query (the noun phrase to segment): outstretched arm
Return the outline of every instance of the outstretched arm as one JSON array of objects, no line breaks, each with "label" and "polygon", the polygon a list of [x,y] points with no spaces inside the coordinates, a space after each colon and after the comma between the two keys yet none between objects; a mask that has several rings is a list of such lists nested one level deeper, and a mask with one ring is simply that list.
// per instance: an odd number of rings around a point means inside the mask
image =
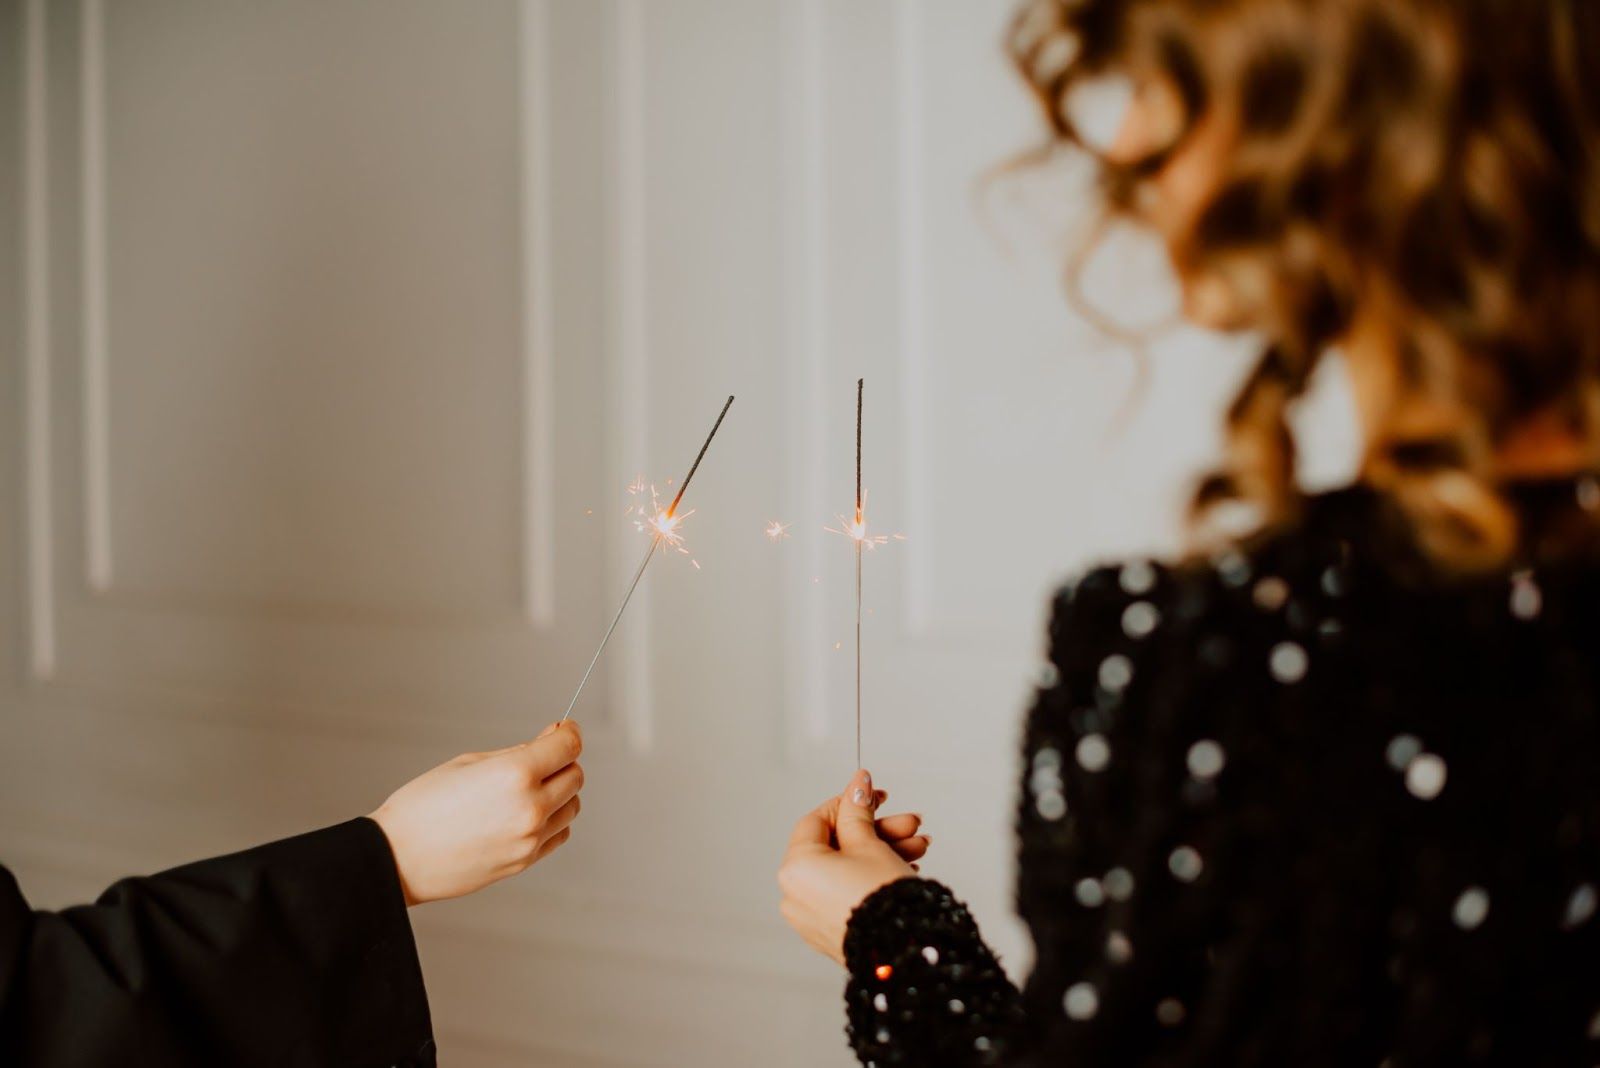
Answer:
[{"label": "outstretched arm", "polygon": [[427,999],[394,860],[380,827],[364,818],[246,851],[115,884],[95,904],[53,912],[32,912],[8,871],[0,870],[0,1062],[33,1065],[197,1064],[432,1064],[433,1054]]}]

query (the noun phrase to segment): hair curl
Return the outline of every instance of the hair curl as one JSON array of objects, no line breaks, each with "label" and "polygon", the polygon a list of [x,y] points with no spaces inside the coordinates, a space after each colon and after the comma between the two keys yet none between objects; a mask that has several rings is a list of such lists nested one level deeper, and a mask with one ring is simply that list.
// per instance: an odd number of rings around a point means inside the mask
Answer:
[{"label": "hair curl", "polygon": [[[1155,71],[1177,91],[1186,117],[1177,144],[1206,117],[1223,120],[1233,136],[1214,192],[1185,235],[1170,241],[1178,271],[1190,280],[1212,272],[1250,290],[1269,343],[1228,412],[1226,462],[1195,494],[1194,515],[1201,523],[1222,502],[1250,503],[1268,525],[1290,520],[1301,502],[1286,415],[1322,356],[1351,329],[1357,307],[1383,318],[1388,389],[1371,420],[1362,477],[1397,502],[1429,557],[1465,571],[1502,565],[1516,550],[1520,531],[1495,460],[1507,433],[1535,417],[1554,419],[1582,445],[1590,468],[1600,463],[1600,4],[1590,0],[1027,0],[1007,38],[1013,62],[1042,104],[1055,141],[1084,145],[1067,107],[1070,92],[1085,79],[1116,72]],[[1171,155],[1167,148],[1142,160],[1100,163],[1108,210],[1136,214],[1142,188]]]}]

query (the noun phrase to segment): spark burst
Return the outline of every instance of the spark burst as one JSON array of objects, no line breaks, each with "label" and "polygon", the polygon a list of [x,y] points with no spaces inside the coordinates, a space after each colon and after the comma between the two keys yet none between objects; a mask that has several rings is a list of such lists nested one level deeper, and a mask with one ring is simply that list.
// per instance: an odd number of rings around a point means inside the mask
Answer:
[{"label": "spark burst", "polygon": [[793,525],[776,520],[771,520],[765,529],[765,533],[769,540],[776,542],[790,538],[789,529]]}]

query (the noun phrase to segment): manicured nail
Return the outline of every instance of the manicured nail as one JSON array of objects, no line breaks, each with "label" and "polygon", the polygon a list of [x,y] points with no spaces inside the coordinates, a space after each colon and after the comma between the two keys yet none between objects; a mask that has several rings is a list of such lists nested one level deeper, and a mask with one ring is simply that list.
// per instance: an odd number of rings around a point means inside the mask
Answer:
[{"label": "manicured nail", "polygon": [[868,797],[866,790],[861,787],[857,787],[852,791],[851,798],[854,804],[862,806],[866,805]]},{"label": "manicured nail", "polygon": [[536,740],[544,738],[557,730],[560,725],[559,721],[552,723],[548,726],[537,736]]},{"label": "manicured nail", "polygon": [[924,833],[920,836],[923,838],[925,843],[931,843],[931,835]]}]

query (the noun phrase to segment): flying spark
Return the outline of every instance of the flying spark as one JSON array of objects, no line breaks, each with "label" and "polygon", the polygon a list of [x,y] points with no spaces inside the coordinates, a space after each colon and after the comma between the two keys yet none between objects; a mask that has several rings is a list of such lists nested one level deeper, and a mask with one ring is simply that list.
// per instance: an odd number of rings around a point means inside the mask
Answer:
[{"label": "flying spark", "polygon": [[789,530],[792,524],[784,523],[774,519],[766,527],[765,534],[771,541],[776,542],[790,538]]}]

